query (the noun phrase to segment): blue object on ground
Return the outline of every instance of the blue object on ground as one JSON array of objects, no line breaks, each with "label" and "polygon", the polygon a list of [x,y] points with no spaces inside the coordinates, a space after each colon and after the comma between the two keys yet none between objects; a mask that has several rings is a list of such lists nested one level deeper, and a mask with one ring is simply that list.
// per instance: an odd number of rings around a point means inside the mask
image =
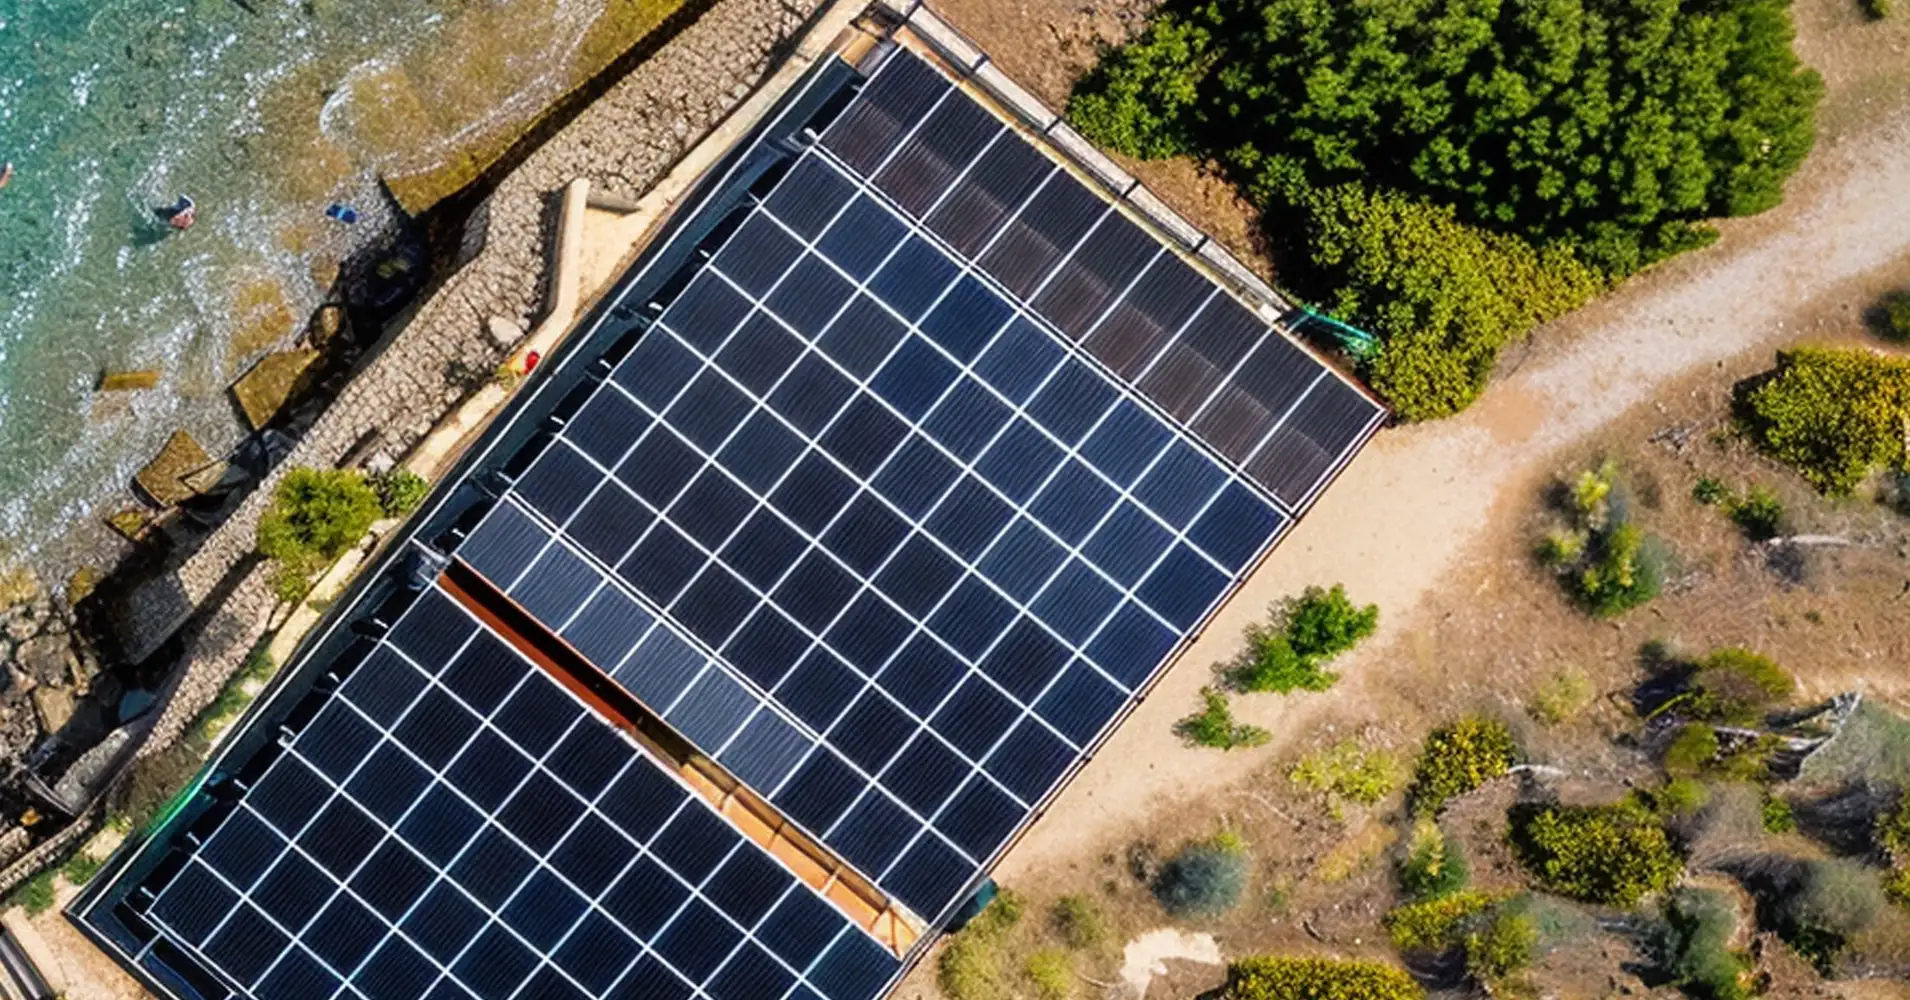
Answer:
[{"label": "blue object on ground", "polygon": [[325,214],[329,217],[346,224],[355,224],[358,220],[358,213],[350,207],[337,203],[333,203],[327,207]]}]

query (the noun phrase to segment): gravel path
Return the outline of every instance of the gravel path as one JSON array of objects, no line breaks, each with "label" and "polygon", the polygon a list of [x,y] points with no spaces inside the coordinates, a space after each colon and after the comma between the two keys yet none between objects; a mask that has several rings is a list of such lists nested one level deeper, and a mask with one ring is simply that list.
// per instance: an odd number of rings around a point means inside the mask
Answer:
[{"label": "gravel path", "polygon": [[1579,315],[1537,334],[1537,346],[1471,410],[1452,420],[1386,431],[1359,458],[1015,850],[997,873],[1006,882],[1087,857],[1158,809],[1225,789],[1267,762],[1267,750],[1229,754],[1182,748],[1171,732],[1172,722],[1192,709],[1212,664],[1234,654],[1243,628],[1270,603],[1309,584],[1344,581],[1352,595],[1383,608],[1381,634],[1341,664],[1347,677],[1328,697],[1236,699],[1240,716],[1274,731],[1274,749],[1300,735],[1324,707],[1368,697],[1386,682],[1385,669],[1438,669],[1414,656],[1409,641],[1422,600],[1474,551],[1498,507],[1526,497],[1529,482],[1549,469],[1551,457],[1671,383],[1727,358],[1794,337],[1799,315],[1840,298],[1840,288],[1910,257],[1910,110],[1904,110],[1840,144],[1819,150],[1795,181],[1787,204],[1762,217],[1728,224],[1722,242],[1637,280]]}]

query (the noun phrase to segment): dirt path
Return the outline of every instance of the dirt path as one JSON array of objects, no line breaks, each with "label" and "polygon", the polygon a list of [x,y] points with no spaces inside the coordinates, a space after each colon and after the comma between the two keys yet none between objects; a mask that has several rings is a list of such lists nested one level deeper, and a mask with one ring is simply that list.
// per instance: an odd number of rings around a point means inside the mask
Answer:
[{"label": "dirt path", "polygon": [[1380,636],[1342,663],[1346,679],[1327,696],[1236,699],[1240,717],[1273,730],[1275,749],[1292,740],[1333,703],[1387,702],[1389,670],[1440,670],[1439,664],[1412,646],[1418,606],[1472,552],[1501,505],[1523,501],[1555,450],[1581,439],[1664,386],[1723,359],[1797,335],[1797,318],[1813,302],[1834,302],[1864,276],[1910,258],[1910,108],[1880,120],[1845,142],[1819,150],[1793,184],[1790,199],[1773,213],[1729,225],[1719,246],[1674,262],[1536,338],[1538,346],[1474,408],[1456,419],[1384,432],[1353,465],[1000,867],[997,876],[1010,883],[1026,874],[1083,860],[1158,809],[1222,790],[1264,764],[1268,750],[1227,754],[1182,748],[1171,732],[1172,723],[1191,709],[1213,663],[1234,654],[1243,628],[1270,603],[1309,584],[1343,581],[1356,598],[1382,605]]}]

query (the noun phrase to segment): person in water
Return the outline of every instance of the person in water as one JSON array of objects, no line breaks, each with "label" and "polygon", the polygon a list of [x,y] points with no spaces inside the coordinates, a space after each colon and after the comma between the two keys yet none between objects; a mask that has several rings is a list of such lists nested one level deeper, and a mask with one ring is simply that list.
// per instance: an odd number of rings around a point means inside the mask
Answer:
[{"label": "person in water", "polygon": [[183,231],[189,229],[196,220],[196,206],[191,197],[181,194],[172,205],[155,210],[157,215],[175,230]]},{"label": "person in water", "polygon": [[0,188],[5,188],[12,178],[14,172],[14,168],[11,162],[0,163]]}]

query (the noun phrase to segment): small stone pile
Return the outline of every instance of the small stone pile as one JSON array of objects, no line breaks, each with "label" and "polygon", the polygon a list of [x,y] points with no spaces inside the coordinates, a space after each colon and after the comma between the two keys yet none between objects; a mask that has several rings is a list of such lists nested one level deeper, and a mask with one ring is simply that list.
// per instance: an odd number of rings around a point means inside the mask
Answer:
[{"label": "small stone pile", "polygon": [[100,667],[87,644],[75,640],[70,610],[60,601],[36,587],[0,611],[0,662],[6,666],[0,678],[0,757],[0,773],[9,772],[34,747],[43,733],[55,733],[70,720],[78,699],[87,692]]}]

